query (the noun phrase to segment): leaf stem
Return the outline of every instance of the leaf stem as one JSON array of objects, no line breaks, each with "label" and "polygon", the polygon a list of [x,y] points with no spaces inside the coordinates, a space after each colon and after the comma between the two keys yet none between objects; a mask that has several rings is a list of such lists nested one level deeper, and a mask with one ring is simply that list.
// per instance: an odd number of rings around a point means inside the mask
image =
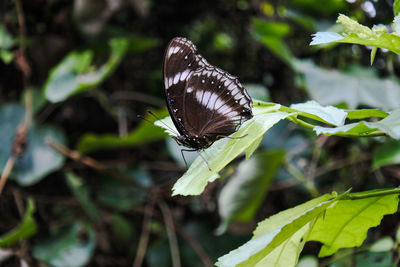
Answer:
[{"label": "leaf stem", "polygon": [[374,192],[366,193],[362,192],[360,193],[349,193],[342,196],[344,197],[340,199],[342,200],[355,200],[368,198],[377,197],[395,194],[400,194],[400,187],[392,189],[387,189],[379,190]]},{"label": "leaf stem", "polygon": [[313,130],[315,126],[316,125],[313,125],[302,120],[297,118],[297,113],[296,115],[288,116],[287,119],[300,126]]}]

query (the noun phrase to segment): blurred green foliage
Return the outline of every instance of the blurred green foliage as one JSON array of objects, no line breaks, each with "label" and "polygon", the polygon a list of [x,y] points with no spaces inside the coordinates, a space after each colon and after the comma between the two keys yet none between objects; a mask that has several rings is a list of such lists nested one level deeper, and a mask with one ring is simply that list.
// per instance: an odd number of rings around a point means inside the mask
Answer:
[{"label": "blurred green foliage", "polygon": [[[133,266],[172,266],[178,256],[182,266],[269,266],[273,263],[282,266],[306,266],[310,264],[328,266],[367,266],[373,262],[377,266],[398,265],[397,249],[399,241],[398,217],[400,113],[398,27],[399,1],[344,1],[340,0],[252,1],[77,1],[6,1],[0,5],[0,136],[3,143],[0,147],[0,170],[11,157],[14,165],[0,197],[0,253],[7,255],[0,259],[0,266],[18,260],[32,265],[65,266]],[[196,44],[198,52],[215,65],[238,77],[253,99],[254,118],[246,122],[233,137],[219,140],[199,157],[197,152],[185,154],[191,167],[185,171],[180,147],[170,136],[178,133],[168,115],[163,90],[162,63],[166,44],[175,36],[187,36]],[[16,138],[17,128],[28,125],[25,144]],[[319,241],[323,247],[308,244],[308,240]],[[197,197],[172,196],[202,194]],[[17,156],[15,148],[24,148]]]}]

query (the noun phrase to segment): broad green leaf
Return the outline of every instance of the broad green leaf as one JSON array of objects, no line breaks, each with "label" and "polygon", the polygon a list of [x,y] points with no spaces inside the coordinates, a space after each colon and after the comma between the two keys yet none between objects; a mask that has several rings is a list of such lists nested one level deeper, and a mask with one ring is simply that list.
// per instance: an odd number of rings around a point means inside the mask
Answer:
[{"label": "broad green leaf", "polygon": [[[25,186],[34,184],[42,179],[50,173],[60,168],[64,164],[65,157],[53,149],[47,144],[47,140],[52,140],[65,145],[65,136],[63,132],[57,128],[49,125],[37,125],[33,124],[30,128],[28,133],[27,140],[28,144],[25,152],[21,157],[16,159],[11,177],[21,185]],[[0,107],[0,129],[1,127],[0,138],[4,141],[2,146],[0,146],[0,169],[3,169],[7,160],[10,155],[17,128],[23,121],[25,110],[21,105],[9,104]]]},{"label": "broad green leaf", "polygon": [[384,33],[376,39],[369,40],[358,37],[357,34],[353,33],[350,34],[345,37],[339,34],[323,32],[317,32],[314,36],[312,41],[309,45],[316,45],[323,44],[331,42],[338,43],[349,43],[375,47],[380,48],[384,48],[398,54],[400,53],[400,37],[393,33]]},{"label": "broad green leaf", "polygon": [[374,153],[373,156],[373,164],[372,164],[374,169],[377,169],[383,166],[395,164],[399,164],[400,162],[400,141],[394,140],[387,140],[384,144],[380,145]]},{"label": "broad green leaf", "polygon": [[239,130],[231,136],[236,137],[244,136],[243,138],[233,139],[225,138],[217,141],[210,147],[204,151],[202,155],[206,159],[211,170],[210,171],[205,161],[199,156],[193,163],[188,170],[175,184],[173,188],[173,195],[198,195],[203,191],[208,182],[214,181],[218,176],[218,172],[236,157],[251,145],[254,141],[259,139],[270,128],[275,124],[286,117],[291,114],[284,112],[274,112],[272,113],[260,114],[256,115],[250,120],[245,122]]},{"label": "broad green leaf", "polygon": [[382,132],[395,139],[400,139],[400,108],[391,113],[385,118],[379,121],[375,122],[370,122],[362,121],[357,123],[353,123],[333,128],[322,127],[320,126],[315,126],[313,130],[318,134],[316,135],[323,134],[327,135],[354,136],[354,137],[367,136],[376,133]]},{"label": "broad green leaf", "polygon": [[[347,35],[345,36],[336,33],[318,32],[314,35],[313,39],[310,45],[315,45],[328,43],[332,42],[339,43],[350,43],[357,44],[379,48],[384,48],[398,54],[400,53],[400,37],[395,33],[386,33],[386,27],[379,27],[375,26],[371,29],[358,23],[357,21],[353,20],[348,17],[344,15],[340,14],[338,18],[337,22],[342,24],[343,28]],[[374,57],[374,51],[371,56]]]},{"label": "broad green leaf", "polygon": [[375,72],[361,67],[353,68],[351,72],[347,72],[332,70],[326,70],[317,66],[313,63],[309,61],[294,61],[294,65],[297,71],[304,74],[306,88],[312,99],[323,105],[336,105],[345,102],[350,109],[355,109],[360,105],[364,105],[385,110],[397,109],[400,105],[400,86],[395,77],[383,79],[379,78]]},{"label": "broad green leaf", "polygon": [[388,113],[380,110],[378,109],[361,109],[357,110],[345,110],[347,113],[347,119],[353,120],[356,119],[363,119],[372,117],[383,118],[387,117],[388,115]]},{"label": "broad green leaf", "polygon": [[80,177],[76,176],[73,172],[69,172],[65,174],[66,181],[71,190],[76,198],[78,200],[89,217],[95,221],[99,221],[100,217],[100,212],[96,206],[90,198],[89,192],[88,188],[84,185]]},{"label": "broad green leaf", "polygon": [[[143,203],[145,201],[147,192],[143,187],[147,187],[151,186],[149,174],[142,170],[139,169],[130,170],[122,173],[129,178],[125,181],[119,181],[115,179],[109,178],[104,178],[99,181],[99,185],[97,197],[97,202],[112,208],[112,209],[120,211],[127,211],[131,210],[133,206],[139,203]],[[142,187],[137,186],[136,184],[140,184]]]},{"label": "broad green leaf", "polygon": [[398,0],[394,0],[393,7],[393,12],[394,16],[397,16],[399,14],[400,10],[400,1]]},{"label": "broad green leaf", "polygon": [[[114,134],[104,134],[100,135],[92,134],[86,134],[78,141],[77,148],[78,151],[85,154],[99,150],[120,148],[123,147],[133,147],[150,142],[156,141],[162,139],[166,136],[163,130],[158,127],[155,127],[152,123],[155,119],[152,115],[147,115],[140,125],[125,137],[120,137]],[[163,117],[167,114],[166,110],[155,111],[154,114],[158,117]]]},{"label": "broad green leaf", "polygon": [[321,119],[325,122],[332,125],[339,126],[343,125],[346,118],[347,114],[344,110],[331,106],[327,106],[325,107],[314,101],[309,101],[305,103],[293,104],[290,107],[288,107],[302,112],[298,115],[305,116],[310,118],[317,119],[313,116],[308,116],[302,113],[307,113],[316,116]]},{"label": "broad green leaf", "polygon": [[282,60],[289,64],[292,62],[293,57],[289,49],[286,45],[284,41],[284,37],[290,33],[290,27],[288,24],[276,22],[269,21],[265,21],[257,18],[252,19],[253,32],[256,38],[267,47],[278,57]]},{"label": "broad green leaf", "polygon": [[350,33],[356,33],[360,38],[367,39],[374,39],[378,37],[378,36],[379,35],[369,28],[360,24],[356,21],[340,13],[337,19],[337,23],[338,23],[342,24],[344,31],[349,34]]},{"label": "broad green leaf", "polygon": [[37,243],[33,248],[33,256],[40,261],[48,265],[56,267],[84,266],[89,262],[94,250],[96,241],[94,228],[87,224],[80,222],[76,222],[76,223],[66,228],[60,229],[45,240]]},{"label": "broad green leaf", "polygon": [[218,198],[219,214],[223,220],[220,227],[220,230],[224,230],[229,223],[229,222],[234,220],[244,222],[252,220],[255,214],[267,194],[269,185],[276,172],[285,159],[285,153],[280,150],[271,150],[266,152],[256,155],[250,159],[242,162],[238,166],[236,174],[229,179],[227,184],[223,188]]},{"label": "broad green leaf", "polygon": [[90,50],[86,50],[82,52],[72,52],[65,57],[58,65],[51,70],[49,77],[44,87],[45,97],[52,102],[59,102],[68,98],[68,97],[81,91],[93,88],[97,86],[105,80],[115,69],[127,51],[129,43],[126,39],[121,38],[119,39],[112,39],[110,42],[111,53],[108,61],[101,66],[97,67],[91,66],[91,62],[93,57],[93,52]]},{"label": "broad green leaf", "polygon": [[7,64],[11,63],[14,57],[14,54],[11,52],[7,50],[0,50],[0,59],[6,64]]},{"label": "broad green leaf", "polygon": [[310,230],[312,226],[312,222],[306,224],[301,228],[295,232],[292,236],[289,237],[280,245],[274,249],[267,255],[263,258],[256,264],[253,266],[259,267],[268,266],[285,267],[296,266],[298,261],[299,256],[303,248],[306,241],[304,237]]},{"label": "broad green leaf", "polygon": [[[290,246],[284,246],[277,250],[286,255],[286,248],[288,253],[298,255],[299,249],[302,245],[301,240],[296,233],[300,236],[300,232],[307,231],[307,225],[312,222],[323,213],[326,208],[335,202],[334,197],[327,194],[290,209],[281,212],[259,223],[253,234],[253,238],[242,246],[219,258],[216,265],[220,267],[231,266],[258,266],[262,260],[270,255],[272,261],[286,263],[289,259],[281,258],[273,251],[283,244],[290,244]],[[292,239],[296,235],[296,240]],[[285,266],[283,265],[275,265],[278,266]]]},{"label": "broad green leaf", "polygon": [[213,42],[213,46],[214,46],[216,50],[222,51],[226,51],[227,50],[232,49],[233,45],[232,37],[227,34],[228,33],[222,32],[218,32],[220,33],[216,33]]},{"label": "broad green leaf", "polygon": [[[355,260],[356,263],[355,267],[396,267],[396,264],[392,261],[393,256],[393,252],[363,252],[357,254],[354,261],[354,257],[348,261],[352,264]],[[346,267],[350,265],[346,265],[342,267]]]},{"label": "broad green leaf", "polygon": [[307,256],[302,256],[299,261],[297,265],[297,267],[317,267],[319,266],[319,262],[317,258],[317,257],[310,255],[305,255]]},{"label": "broad green leaf", "polygon": [[372,252],[381,252],[390,251],[394,249],[395,242],[394,241],[391,237],[387,236],[380,239],[371,245],[371,246],[369,250]]},{"label": "broad green leaf", "polygon": [[310,241],[318,241],[324,244],[319,253],[319,257],[325,257],[333,254],[341,248],[346,248],[360,246],[366,237],[369,228],[379,225],[384,215],[391,214],[397,211],[398,205],[398,196],[397,194],[383,196],[366,198],[353,200],[338,200],[335,206],[328,208],[323,216],[318,218],[308,239]]},{"label": "broad green leaf", "polygon": [[302,14],[312,14],[318,18],[328,18],[341,12],[345,12],[349,10],[349,5],[348,1],[334,0],[315,1],[313,0],[291,0],[290,3],[290,7],[294,7],[298,10],[301,10]]},{"label": "broad green leaf", "polygon": [[0,58],[5,64],[9,64],[13,59],[14,58],[14,54],[10,51],[8,50],[14,45],[15,41],[11,35],[7,32],[3,24],[0,23]]},{"label": "broad green leaf", "polygon": [[6,29],[2,23],[0,23],[0,50],[4,49],[6,50],[10,48],[14,45],[15,41],[12,36],[8,33]]},{"label": "broad green leaf", "polygon": [[260,136],[259,138],[252,142],[246,150],[246,160],[250,158],[251,156],[255,151],[258,147],[262,141],[263,140],[263,136]]},{"label": "broad green leaf", "polygon": [[35,211],[35,206],[33,200],[30,198],[28,198],[25,213],[22,221],[20,225],[11,231],[0,236],[0,247],[7,247],[15,244],[20,240],[29,238],[37,232],[37,225],[34,219],[33,214]]}]

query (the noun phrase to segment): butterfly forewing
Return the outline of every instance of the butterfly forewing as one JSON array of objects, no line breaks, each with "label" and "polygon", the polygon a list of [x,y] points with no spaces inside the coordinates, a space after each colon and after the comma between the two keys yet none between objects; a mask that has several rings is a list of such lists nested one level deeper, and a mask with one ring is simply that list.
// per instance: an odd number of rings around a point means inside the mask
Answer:
[{"label": "butterfly forewing", "polygon": [[164,57],[163,76],[167,99],[167,105],[172,118],[175,125],[180,134],[184,134],[184,128],[181,122],[181,118],[183,117],[183,103],[181,100],[184,94],[185,87],[188,79],[192,72],[199,68],[199,62],[203,65],[203,61],[199,60],[196,54],[196,47],[192,42],[184,38],[176,37],[169,44]]},{"label": "butterfly forewing", "polygon": [[209,146],[217,139],[227,136],[236,131],[244,121],[252,117],[251,107],[252,101],[246,91],[241,85],[237,78],[222,70],[208,63],[201,55],[197,54],[197,50],[194,44],[190,41],[184,38],[176,37],[170,43],[167,48],[164,60],[163,76],[167,99],[167,104],[170,114],[175,125],[180,134],[177,138],[178,141],[187,146],[197,149],[201,149]]}]

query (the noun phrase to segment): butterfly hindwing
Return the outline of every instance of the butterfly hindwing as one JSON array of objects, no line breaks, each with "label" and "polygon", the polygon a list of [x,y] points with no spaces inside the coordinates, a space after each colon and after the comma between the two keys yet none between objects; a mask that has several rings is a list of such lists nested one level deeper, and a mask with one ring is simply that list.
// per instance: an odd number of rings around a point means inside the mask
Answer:
[{"label": "butterfly hindwing", "polygon": [[184,99],[184,118],[183,123],[189,126],[191,132],[197,135],[207,135],[217,139],[222,137],[227,136],[237,130],[241,123],[251,117],[251,100],[245,92],[237,78],[229,74],[218,68],[212,66],[195,71],[190,77],[185,88]]}]

